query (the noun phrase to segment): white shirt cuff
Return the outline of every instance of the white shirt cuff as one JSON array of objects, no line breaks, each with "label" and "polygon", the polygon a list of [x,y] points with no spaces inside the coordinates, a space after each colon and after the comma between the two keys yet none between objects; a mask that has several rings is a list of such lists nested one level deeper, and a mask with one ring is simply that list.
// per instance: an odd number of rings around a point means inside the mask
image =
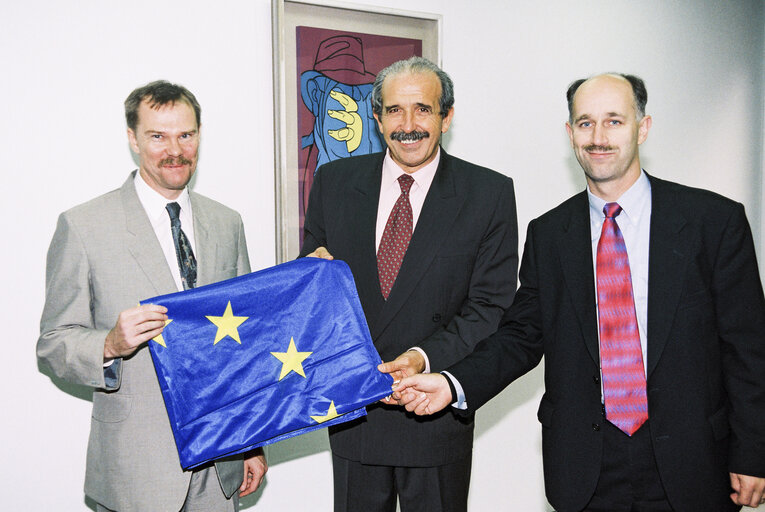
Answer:
[{"label": "white shirt cuff", "polygon": [[430,373],[430,365],[428,357],[426,353],[419,347],[413,347],[408,350],[412,350],[416,351],[422,355],[425,361],[425,367],[422,373],[426,373],[424,374]]},{"label": "white shirt cuff", "polygon": [[447,377],[451,381],[454,386],[457,397],[457,401],[451,404],[454,408],[462,410],[466,410],[468,408],[464,391],[461,385],[457,379],[453,375],[446,371],[439,372]]}]

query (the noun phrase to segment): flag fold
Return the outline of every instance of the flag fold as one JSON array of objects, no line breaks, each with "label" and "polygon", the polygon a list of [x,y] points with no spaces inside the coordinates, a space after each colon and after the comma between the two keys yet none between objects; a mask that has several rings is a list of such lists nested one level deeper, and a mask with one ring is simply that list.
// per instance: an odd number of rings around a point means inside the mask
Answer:
[{"label": "flag fold", "polygon": [[305,258],[253,273],[182,292],[147,299],[141,303],[167,306],[168,321],[162,334],[150,341],[149,346],[178,450],[182,466],[188,469],[218,458],[239,453],[331,425],[352,420],[366,414],[365,406],[391,393],[392,378],[377,371],[380,358],[372,342],[350,270],[344,262]]}]

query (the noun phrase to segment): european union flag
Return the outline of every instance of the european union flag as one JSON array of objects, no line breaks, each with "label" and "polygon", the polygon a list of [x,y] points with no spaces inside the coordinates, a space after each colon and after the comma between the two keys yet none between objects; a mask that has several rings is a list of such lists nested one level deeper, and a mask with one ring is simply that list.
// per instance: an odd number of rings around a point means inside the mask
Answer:
[{"label": "european union flag", "polygon": [[344,262],[304,258],[250,274],[206,286],[142,301],[167,307],[169,319],[162,334],[151,341],[149,345],[183,467],[188,469],[221,457],[235,454],[314,430],[360,417],[366,414],[364,406],[391,393],[392,378],[375,370],[380,358],[373,345],[350,270]]}]

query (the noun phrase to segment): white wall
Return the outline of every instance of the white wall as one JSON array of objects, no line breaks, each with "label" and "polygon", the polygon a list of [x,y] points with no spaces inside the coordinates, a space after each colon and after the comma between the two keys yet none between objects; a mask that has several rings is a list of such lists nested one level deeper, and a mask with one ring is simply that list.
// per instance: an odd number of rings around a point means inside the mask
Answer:
[{"label": "white wall", "polygon": [[[203,150],[195,189],[239,209],[245,221],[253,269],[274,264],[274,204],[270,0],[127,2],[28,0],[0,5],[0,227],[3,241],[0,319],[6,330],[4,356],[0,358],[1,422],[0,508],[7,510],[87,511],[82,492],[90,404],[83,389],[64,393],[37,369],[34,348],[44,296],[44,259],[59,211],[120,185],[133,165],[125,134],[121,102],[135,86],[160,77],[183,83],[195,92],[203,107]],[[642,150],[644,166],[655,175],[713,189],[745,203],[760,248],[762,233],[764,7],[759,0],[730,2],[678,1],[458,1],[420,0],[415,9],[444,15],[443,64],[456,83],[456,118],[446,146],[451,153],[504,172],[515,179],[522,236],[528,221],[584,187],[581,173],[570,151],[563,127],[566,114],[564,91],[570,80],[611,69],[639,74],[647,81],[653,129]],[[470,510],[546,511],[541,475],[540,429],[534,415],[543,388],[541,367],[517,382],[478,413]],[[254,509],[266,511],[331,510],[331,468],[324,435],[315,435],[270,449],[272,464],[266,487]],[[411,9],[411,1],[389,0],[387,7]],[[380,0],[358,0],[367,5]]]}]

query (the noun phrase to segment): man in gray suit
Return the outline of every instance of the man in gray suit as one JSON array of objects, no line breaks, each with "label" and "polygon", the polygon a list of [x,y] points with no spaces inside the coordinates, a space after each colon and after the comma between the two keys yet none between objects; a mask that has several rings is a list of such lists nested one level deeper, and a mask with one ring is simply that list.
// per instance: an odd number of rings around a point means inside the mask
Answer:
[{"label": "man in gray suit", "polygon": [[139,300],[230,278],[250,271],[243,226],[239,213],[186,188],[196,169],[200,136],[200,106],[192,93],[181,86],[158,80],[133,91],[125,102],[129,141],[140,162],[138,171],[133,171],[121,187],[61,214],[47,257],[46,299],[37,348],[38,360],[58,378],[94,388],[91,427],[87,458],[85,493],[97,502],[99,511],[211,511],[238,510],[238,498],[256,490],[268,468],[261,450],[225,460],[190,472],[181,468],[166,410],[146,343],[161,333],[167,320],[165,307],[152,305],[136,306]]}]

